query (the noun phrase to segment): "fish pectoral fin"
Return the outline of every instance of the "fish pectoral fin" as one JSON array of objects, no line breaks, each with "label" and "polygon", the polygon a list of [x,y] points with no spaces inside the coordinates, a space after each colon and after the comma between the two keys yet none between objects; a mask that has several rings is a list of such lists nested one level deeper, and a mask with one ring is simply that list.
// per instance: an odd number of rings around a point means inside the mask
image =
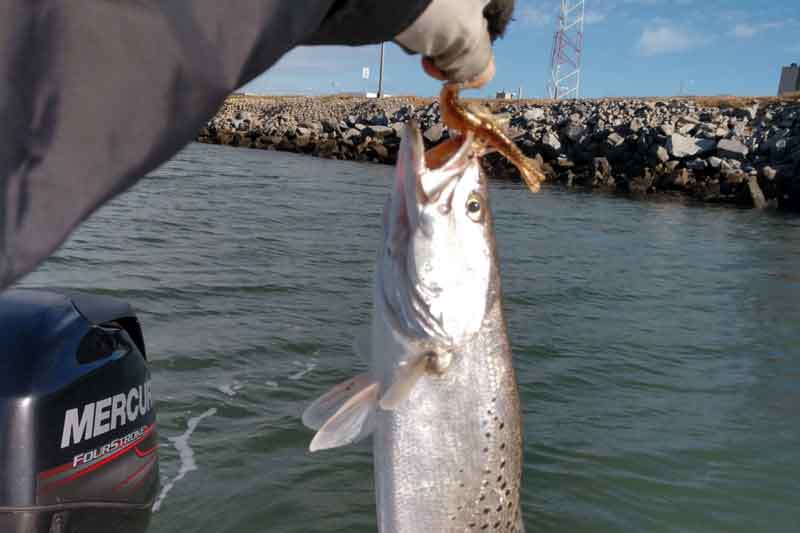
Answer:
[{"label": "fish pectoral fin", "polygon": [[372,433],[375,426],[375,415],[378,397],[379,383],[372,382],[345,401],[335,413],[322,425],[310,444],[309,451],[314,452],[320,450],[339,447],[360,441]]},{"label": "fish pectoral fin", "polygon": [[302,421],[305,426],[314,430],[318,430],[331,418],[336,414],[345,403],[358,393],[362,391],[372,383],[372,379],[368,373],[362,373],[339,384],[313,402],[304,412],[302,416]]},{"label": "fish pectoral fin", "polygon": [[408,399],[414,386],[425,373],[430,363],[431,354],[423,354],[414,361],[405,365],[399,367],[396,372],[394,380],[390,386],[382,396],[379,403],[380,408],[387,411],[394,410],[406,400]]}]

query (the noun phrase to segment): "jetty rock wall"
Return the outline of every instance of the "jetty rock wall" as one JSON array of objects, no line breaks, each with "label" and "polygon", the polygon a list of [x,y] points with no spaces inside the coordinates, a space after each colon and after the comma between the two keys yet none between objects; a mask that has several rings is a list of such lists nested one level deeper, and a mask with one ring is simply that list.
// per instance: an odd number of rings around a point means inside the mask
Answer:
[{"label": "jetty rock wall", "polygon": [[[538,160],[548,180],[569,186],[599,189],[638,195],[661,193],[683,195],[707,202],[740,204],[759,208],[771,205],[800,212],[800,96],[785,98],[631,98],[559,101],[468,101],[472,105],[485,105],[508,121],[507,132],[525,154]],[[413,119],[420,125],[427,149],[449,137],[435,100],[410,97],[371,99],[356,97],[274,97],[231,96],[199,133],[198,142],[309,154],[326,158],[394,164],[404,122]],[[516,169],[496,153],[483,160],[492,179],[520,179]]]}]

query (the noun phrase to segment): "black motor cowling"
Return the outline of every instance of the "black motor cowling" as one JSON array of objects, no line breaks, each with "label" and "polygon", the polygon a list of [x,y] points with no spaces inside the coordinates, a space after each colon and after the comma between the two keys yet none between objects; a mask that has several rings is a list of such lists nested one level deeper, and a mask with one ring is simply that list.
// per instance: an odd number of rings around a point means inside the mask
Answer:
[{"label": "black motor cowling", "polygon": [[139,533],[146,530],[159,483],[157,439],[144,342],[139,322],[127,303],[104,296],[48,291],[16,289],[0,293],[0,533]]}]

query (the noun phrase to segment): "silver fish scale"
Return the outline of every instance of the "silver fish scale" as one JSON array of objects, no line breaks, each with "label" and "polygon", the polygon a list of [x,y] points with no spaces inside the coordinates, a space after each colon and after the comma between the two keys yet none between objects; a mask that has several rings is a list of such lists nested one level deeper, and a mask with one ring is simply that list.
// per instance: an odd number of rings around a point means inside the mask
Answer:
[{"label": "silver fish scale", "polygon": [[374,442],[376,486],[378,493],[379,522],[383,533],[457,532],[485,531],[502,532],[522,532],[519,504],[522,446],[519,397],[500,303],[497,299],[487,315],[480,332],[456,353],[451,367],[442,376],[426,375],[416,386],[407,402],[393,413],[378,420]]}]

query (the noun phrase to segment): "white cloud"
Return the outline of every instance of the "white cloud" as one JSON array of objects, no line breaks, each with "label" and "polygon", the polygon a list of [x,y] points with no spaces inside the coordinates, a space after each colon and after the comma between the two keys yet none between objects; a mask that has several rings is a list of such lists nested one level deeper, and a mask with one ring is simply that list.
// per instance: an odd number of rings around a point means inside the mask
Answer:
[{"label": "white cloud", "polygon": [[546,28],[554,25],[554,9],[549,6],[545,7],[540,5],[526,4],[517,10],[517,16],[522,24],[526,26],[538,28]]},{"label": "white cloud", "polygon": [[784,23],[782,22],[767,22],[769,23],[754,24],[742,23],[736,24],[729,34],[740,39],[746,39],[751,38],[757,34],[772,29],[777,29],[783,27]]},{"label": "white cloud", "polygon": [[[556,28],[556,20],[558,13],[558,5],[553,0],[536,2],[527,2],[523,4],[515,10],[515,18],[524,26],[542,29]],[[605,21],[608,15],[605,11],[593,9],[585,12],[584,17],[584,21],[587,25],[599,23]]]},{"label": "white cloud", "polygon": [[671,25],[661,25],[656,27],[644,29],[637,44],[637,49],[644,55],[653,55],[684,51],[705,43],[709,41],[710,37],[704,37],[690,32],[686,29]]},{"label": "white cloud", "polygon": [[595,11],[589,11],[585,13],[584,18],[585,24],[589,25],[594,24],[601,23],[607,19],[607,14],[603,12]]}]

